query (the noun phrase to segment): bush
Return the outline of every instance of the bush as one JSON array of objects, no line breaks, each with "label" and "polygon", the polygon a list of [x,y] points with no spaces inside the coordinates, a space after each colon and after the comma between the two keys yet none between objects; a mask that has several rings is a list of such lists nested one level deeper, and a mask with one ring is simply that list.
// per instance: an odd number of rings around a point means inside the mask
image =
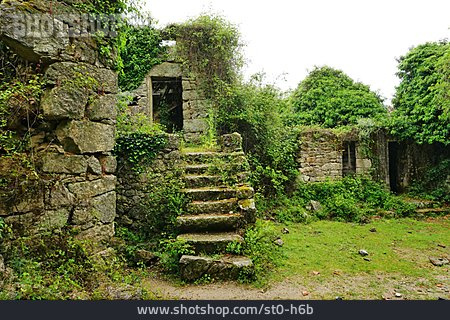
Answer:
[{"label": "bush", "polygon": [[354,82],[351,78],[339,70],[324,65],[324,67],[315,67],[292,94],[290,100],[296,114],[294,120],[297,124],[304,125],[317,125],[328,128],[357,124],[358,119],[376,117],[374,118],[387,116],[387,110],[383,105],[382,98],[376,93],[372,92],[368,86],[358,82]]},{"label": "bush", "polygon": [[450,203],[450,183],[449,179],[450,175],[450,159],[444,159],[435,166],[427,170],[422,179],[418,181],[414,181],[409,188],[408,193],[413,196],[421,197],[422,198],[446,203]]},{"label": "bush", "polygon": [[373,215],[388,211],[393,211],[396,216],[401,217],[412,215],[415,211],[415,206],[406,203],[388,191],[381,185],[365,177],[346,177],[341,180],[310,183],[299,183],[293,193],[268,202],[263,200],[258,205],[267,208],[270,213],[278,220],[282,222],[299,222],[308,221],[311,214],[304,209],[309,206],[311,201],[318,201],[322,207],[319,211],[315,212],[315,217],[321,219],[329,219],[343,221],[361,222]]},{"label": "bush", "polygon": [[283,121],[282,115],[286,109],[286,104],[278,89],[270,85],[263,85],[261,76],[256,76],[248,83],[231,85],[224,89],[222,95],[218,96],[218,131],[222,133],[239,132],[243,137],[243,147],[247,155],[251,169],[251,179],[256,191],[266,195],[272,195],[284,192],[290,181],[294,181],[297,171],[295,159],[297,147],[297,131],[286,126]]}]

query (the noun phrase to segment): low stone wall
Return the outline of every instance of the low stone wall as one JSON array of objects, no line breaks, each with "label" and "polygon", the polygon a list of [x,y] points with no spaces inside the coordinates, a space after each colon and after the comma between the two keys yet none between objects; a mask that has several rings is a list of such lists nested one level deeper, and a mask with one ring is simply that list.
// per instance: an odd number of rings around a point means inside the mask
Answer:
[{"label": "low stone wall", "polygon": [[124,163],[119,165],[117,172],[118,179],[117,192],[117,221],[122,225],[129,227],[134,230],[138,230],[141,228],[148,228],[145,208],[145,204],[150,200],[151,201],[150,195],[154,192],[154,188],[158,188],[163,180],[170,176],[179,181],[182,179],[180,170],[181,154],[180,150],[181,138],[176,135],[168,135],[168,142],[165,148],[159,152],[153,162],[145,167],[141,173],[135,171]]}]

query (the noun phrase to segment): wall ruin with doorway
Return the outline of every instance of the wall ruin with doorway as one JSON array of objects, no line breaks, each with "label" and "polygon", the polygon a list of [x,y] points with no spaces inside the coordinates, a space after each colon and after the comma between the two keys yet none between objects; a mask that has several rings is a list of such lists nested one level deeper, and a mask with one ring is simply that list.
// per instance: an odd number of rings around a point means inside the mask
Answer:
[{"label": "wall ruin with doorway", "polygon": [[305,129],[300,133],[299,142],[300,145],[297,160],[302,181],[311,182],[323,181],[327,179],[341,179],[344,175],[351,174],[362,174],[369,173],[372,166],[372,161],[365,155],[359,142],[357,136],[354,132],[341,135],[336,134],[333,130],[312,128],[310,129]]},{"label": "wall ruin with doorway", "polygon": [[182,131],[186,141],[197,143],[201,141],[201,137],[209,130],[208,119],[208,104],[196,80],[185,75],[182,69],[181,64],[173,62],[165,62],[154,67],[148,74],[139,88],[130,93],[131,95],[130,112],[134,114],[139,113],[143,113],[148,115],[157,123],[161,122],[160,112],[158,110],[158,98],[162,86],[157,86],[164,81],[181,81],[181,101],[178,101],[181,105],[174,107],[174,110],[180,110],[175,113],[183,118],[179,121],[174,121],[174,128],[171,129],[169,124],[168,132]]}]

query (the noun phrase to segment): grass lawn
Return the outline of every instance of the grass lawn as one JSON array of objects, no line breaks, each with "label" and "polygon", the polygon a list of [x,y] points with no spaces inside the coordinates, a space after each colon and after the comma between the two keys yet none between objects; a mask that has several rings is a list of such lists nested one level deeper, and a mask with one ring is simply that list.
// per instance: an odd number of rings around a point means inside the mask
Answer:
[{"label": "grass lawn", "polygon": [[[284,257],[281,266],[271,275],[270,284],[285,281],[302,285],[305,289],[303,295],[317,298],[332,298],[339,296],[346,298],[370,298],[374,299],[395,297],[396,292],[407,298],[415,299],[441,297],[450,298],[449,265],[437,267],[430,263],[429,256],[449,258],[450,248],[450,222],[447,217],[419,221],[411,219],[386,219],[374,221],[365,225],[327,221],[319,221],[308,224],[288,224],[289,233],[282,236],[284,243]],[[370,254],[363,258],[358,252],[362,248]],[[282,225],[274,224],[270,227],[281,229]]]}]

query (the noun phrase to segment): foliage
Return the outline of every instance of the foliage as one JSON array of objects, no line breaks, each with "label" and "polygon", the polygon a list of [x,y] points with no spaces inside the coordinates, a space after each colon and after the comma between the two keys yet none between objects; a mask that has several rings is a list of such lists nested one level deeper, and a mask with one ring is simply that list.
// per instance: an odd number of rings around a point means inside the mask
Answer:
[{"label": "foliage", "polygon": [[276,267],[278,266],[282,256],[282,252],[280,247],[274,244],[274,242],[278,237],[276,232],[271,226],[270,222],[258,219],[255,225],[247,229],[244,237],[245,243],[233,242],[227,246],[227,252],[233,254],[242,254],[252,259],[254,267],[253,270],[243,270],[240,275],[240,280],[245,282],[250,281],[254,282],[257,285],[263,285],[267,279],[268,274]]},{"label": "foliage", "polygon": [[342,221],[351,221],[358,222],[365,221],[368,217],[388,211],[393,211],[396,216],[401,217],[412,215],[415,211],[415,206],[405,203],[399,198],[393,195],[382,186],[376,182],[367,177],[346,177],[341,180],[310,183],[298,183],[293,193],[289,195],[280,197],[271,201],[265,202],[263,198],[258,205],[267,209],[267,213],[271,213],[278,220],[282,222],[303,222],[308,221],[312,218],[311,213],[304,209],[310,206],[310,201],[318,201],[323,208],[315,212],[315,217],[321,219],[328,219]]},{"label": "foliage", "polygon": [[449,179],[450,175],[450,159],[444,159],[435,166],[429,168],[421,179],[412,183],[408,190],[409,194],[414,196],[423,198],[435,201],[438,201],[446,203],[450,203],[450,183]]},{"label": "foliage", "polygon": [[147,25],[140,27],[129,25],[124,28],[119,49],[119,53],[123,63],[123,66],[119,73],[119,87],[125,91],[130,91],[139,87],[147,74],[155,65],[161,63],[165,48],[161,46],[162,39],[160,31],[152,25],[153,21],[149,20]]},{"label": "foliage", "polygon": [[395,110],[392,116],[391,132],[401,138],[411,138],[420,143],[428,143],[439,142],[447,145],[450,144],[450,95],[450,43],[446,41],[438,42],[432,42],[420,45],[412,49],[404,56],[399,59],[398,74],[401,82],[397,89],[393,103]]},{"label": "foliage", "polygon": [[201,81],[207,98],[213,98],[221,91],[217,84],[224,83],[230,84],[234,82],[238,77],[241,66],[243,61],[241,51],[242,45],[238,28],[219,16],[215,15],[202,15],[197,18],[189,20],[184,23],[169,26],[165,32],[171,37],[177,41],[176,50],[175,54],[183,64],[185,68]]},{"label": "foliage", "polygon": [[160,246],[161,244],[160,257],[160,263],[163,269],[168,272],[175,274],[179,272],[179,261],[182,255],[193,255],[196,253],[191,246],[182,240],[171,239],[161,240]]},{"label": "foliage", "polygon": [[114,153],[118,158],[121,165],[130,165],[133,170],[140,173],[144,168],[144,166],[152,162],[156,155],[167,143],[167,136],[158,125],[153,123],[146,114],[139,114],[131,115],[127,109],[127,97],[121,97],[118,106],[116,142]]},{"label": "foliage", "polygon": [[301,83],[291,96],[291,103],[296,113],[295,123],[305,125],[318,125],[329,128],[357,123],[359,118],[380,117],[387,115],[387,110],[383,105],[381,97],[376,93],[372,92],[368,86],[354,81],[342,71],[334,69],[325,65],[324,67],[315,67]]},{"label": "foliage", "polygon": [[239,132],[243,138],[243,146],[249,161],[252,175],[251,180],[257,191],[266,195],[279,193],[284,191],[289,182],[294,180],[297,173],[295,159],[297,144],[297,132],[285,125],[282,116],[286,109],[285,102],[277,89],[270,85],[263,85],[261,75],[256,75],[249,83],[227,86],[222,89],[222,95],[218,97],[218,132],[223,133]]}]

